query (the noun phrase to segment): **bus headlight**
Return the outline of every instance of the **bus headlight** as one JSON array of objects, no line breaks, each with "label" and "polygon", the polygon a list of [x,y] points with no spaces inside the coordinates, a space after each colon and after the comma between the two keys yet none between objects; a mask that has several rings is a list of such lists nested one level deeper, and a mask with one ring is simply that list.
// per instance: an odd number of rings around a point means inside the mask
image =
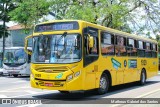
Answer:
[{"label": "bus headlight", "polygon": [[69,75],[67,78],[67,81],[69,81],[73,79],[73,75]]},{"label": "bus headlight", "polygon": [[79,76],[80,75],[80,71],[79,71],[75,73],[74,76],[75,77]]}]

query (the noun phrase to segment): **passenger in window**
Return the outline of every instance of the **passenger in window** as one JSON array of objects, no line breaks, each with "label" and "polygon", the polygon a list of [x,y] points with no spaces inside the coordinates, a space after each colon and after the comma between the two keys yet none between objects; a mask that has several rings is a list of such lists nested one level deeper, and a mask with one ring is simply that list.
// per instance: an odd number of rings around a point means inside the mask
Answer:
[{"label": "passenger in window", "polygon": [[127,52],[126,51],[124,44],[124,38],[122,37],[117,37],[117,43],[116,50],[116,54],[119,56],[123,53]]},{"label": "passenger in window", "polygon": [[114,54],[114,45],[109,45],[106,44],[102,45],[102,50],[101,48],[102,54],[106,54],[110,55]]}]

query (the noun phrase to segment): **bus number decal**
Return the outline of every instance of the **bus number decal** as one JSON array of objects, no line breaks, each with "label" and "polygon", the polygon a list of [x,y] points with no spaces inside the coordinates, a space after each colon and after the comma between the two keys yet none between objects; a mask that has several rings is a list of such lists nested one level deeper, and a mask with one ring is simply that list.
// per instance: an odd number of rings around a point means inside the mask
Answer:
[{"label": "bus number decal", "polygon": [[121,63],[116,60],[113,58],[111,58],[112,63],[114,68],[117,69],[119,68],[117,67],[121,68]]},{"label": "bus number decal", "polygon": [[41,74],[35,74],[35,77],[41,77]]}]

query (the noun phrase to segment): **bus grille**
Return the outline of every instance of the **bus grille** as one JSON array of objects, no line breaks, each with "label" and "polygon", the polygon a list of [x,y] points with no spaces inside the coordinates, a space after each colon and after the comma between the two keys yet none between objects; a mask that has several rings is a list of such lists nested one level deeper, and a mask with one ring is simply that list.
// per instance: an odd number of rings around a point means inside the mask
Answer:
[{"label": "bus grille", "polygon": [[55,73],[64,72],[68,70],[67,67],[42,67],[44,68],[40,67],[42,68],[36,68],[35,70],[39,72],[44,72],[51,73]]}]

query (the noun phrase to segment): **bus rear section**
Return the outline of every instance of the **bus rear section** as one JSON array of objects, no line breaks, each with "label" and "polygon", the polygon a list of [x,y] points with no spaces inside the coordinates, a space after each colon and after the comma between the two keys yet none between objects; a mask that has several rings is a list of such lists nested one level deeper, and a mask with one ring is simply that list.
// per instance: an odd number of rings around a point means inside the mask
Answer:
[{"label": "bus rear section", "polygon": [[9,48],[5,48],[3,64],[3,68],[4,70],[3,75],[13,75],[14,77],[21,76],[19,75],[24,76],[29,76],[30,74],[30,59],[26,53],[24,51],[24,47],[7,47]]}]

